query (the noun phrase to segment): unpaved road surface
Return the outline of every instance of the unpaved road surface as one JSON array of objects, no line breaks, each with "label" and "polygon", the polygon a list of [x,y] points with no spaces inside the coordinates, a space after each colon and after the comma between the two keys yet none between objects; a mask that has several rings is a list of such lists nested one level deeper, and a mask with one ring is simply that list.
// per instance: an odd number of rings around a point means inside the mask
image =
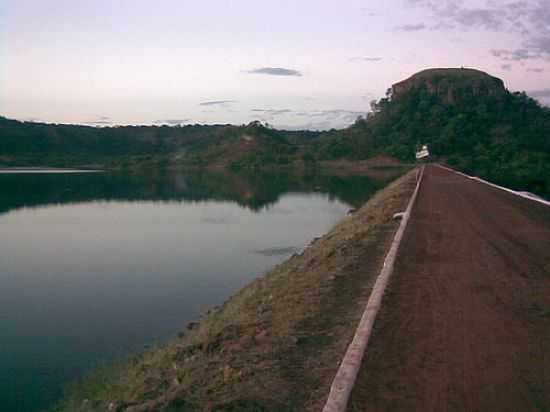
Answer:
[{"label": "unpaved road surface", "polygon": [[396,263],[395,270],[385,297],[348,408],[352,411],[550,411],[550,207],[507,193],[434,166],[427,166],[419,194]]}]

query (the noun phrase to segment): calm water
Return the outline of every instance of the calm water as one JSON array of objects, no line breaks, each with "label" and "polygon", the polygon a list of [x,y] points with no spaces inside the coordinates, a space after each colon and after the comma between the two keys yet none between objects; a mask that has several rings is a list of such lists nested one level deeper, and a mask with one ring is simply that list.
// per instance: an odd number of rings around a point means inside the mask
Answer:
[{"label": "calm water", "polygon": [[99,362],[143,349],[147,345],[168,340],[208,308],[221,303],[234,292],[308,243],[311,239],[324,233],[343,217],[349,208],[361,203],[383,184],[366,178],[347,179],[327,176],[257,175],[251,177],[220,174],[185,175],[156,172],[145,175],[100,174],[0,174],[0,409],[12,412],[30,412],[45,408],[60,396],[63,384],[75,379]]}]

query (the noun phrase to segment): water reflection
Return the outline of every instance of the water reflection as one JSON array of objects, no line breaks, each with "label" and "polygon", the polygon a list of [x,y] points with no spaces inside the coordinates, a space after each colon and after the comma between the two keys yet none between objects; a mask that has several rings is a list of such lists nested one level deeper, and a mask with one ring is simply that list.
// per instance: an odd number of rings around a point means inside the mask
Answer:
[{"label": "water reflection", "polygon": [[164,201],[173,200],[197,201],[208,200],[233,201],[242,206],[257,211],[276,203],[282,194],[290,192],[310,193],[315,192],[327,193],[332,198],[336,198],[353,206],[361,204],[376,190],[385,184],[388,178],[383,180],[360,176],[346,177],[322,174],[260,173],[247,175],[242,174],[202,172],[188,173],[159,170],[153,170],[140,174],[114,173],[58,174],[0,174],[1,197],[0,202],[0,214],[16,208],[55,204],[83,202],[94,200],[127,200],[131,201],[146,200]]},{"label": "water reflection", "polygon": [[88,367],[117,355],[141,350],[144,345],[170,338],[207,308],[220,303],[259,274],[299,250],[313,238],[326,232],[352,207],[362,202],[384,183],[363,177],[347,178],[320,175],[260,174],[254,176],[209,173],[187,174],[153,170],[145,174],[48,174],[0,175],[0,332],[0,409],[18,412],[38,411],[59,397],[63,383],[79,377]]}]

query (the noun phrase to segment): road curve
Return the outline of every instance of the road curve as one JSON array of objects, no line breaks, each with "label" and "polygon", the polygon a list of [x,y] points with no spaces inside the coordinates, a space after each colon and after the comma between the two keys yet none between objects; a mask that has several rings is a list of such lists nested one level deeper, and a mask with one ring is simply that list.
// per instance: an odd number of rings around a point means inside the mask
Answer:
[{"label": "road curve", "polygon": [[387,291],[349,403],[348,411],[550,411],[550,207],[525,199],[435,166],[426,166],[423,182],[397,257],[394,274]]}]

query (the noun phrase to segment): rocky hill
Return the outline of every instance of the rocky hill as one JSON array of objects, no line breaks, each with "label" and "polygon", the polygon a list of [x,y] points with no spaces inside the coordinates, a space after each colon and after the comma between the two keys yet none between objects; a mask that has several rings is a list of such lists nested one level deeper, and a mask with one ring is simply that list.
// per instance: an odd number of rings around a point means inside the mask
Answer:
[{"label": "rocky hill", "polygon": [[550,109],[544,107],[524,93],[507,91],[502,80],[477,70],[467,69],[431,69],[420,72],[401,82],[394,84],[385,97],[372,104],[372,111],[366,119],[360,119],[352,126],[344,130],[331,133],[323,138],[316,148],[316,157],[321,158],[335,158],[362,159],[382,154],[413,162],[416,147],[420,144],[428,144],[434,159],[446,162],[459,169],[517,189],[530,191],[550,197]]},{"label": "rocky hill", "polygon": [[299,152],[301,145],[316,138],[320,132],[300,131],[285,131],[269,128],[259,122],[239,126],[227,124],[220,125],[152,126],[130,126],[96,127],[79,125],[24,122],[0,117],[0,166],[45,166],[68,167],[88,165],[107,168],[117,168],[153,166],[214,167],[252,168],[258,165],[286,164],[290,163],[293,155]]},{"label": "rocky hill", "polygon": [[478,70],[462,68],[458,69],[452,68],[440,68],[436,69],[428,69],[417,73],[405,80],[394,84],[391,89],[393,98],[398,98],[416,89],[417,90],[423,89],[429,93],[435,95],[445,104],[453,104],[459,99],[482,96],[492,96],[503,97],[507,94],[503,81],[484,72]]},{"label": "rocky hill", "polygon": [[136,168],[146,165],[178,167],[207,167],[256,170],[260,168],[314,165],[329,160],[354,162],[382,155],[413,162],[415,149],[420,144],[428,144],[435,159],[446,162],[459,169],[514,188],[550,196],[550,109],[543,107],[524,93],[507,91],[502,80],[478,70],[461,68],[436,68],[422,71],[392,86],[385,97],[371,104],[371,113],[346,129],[324,132],[276,130],[256,122],[241,126],[227,125],[170,127],[166,126],[136,126],[100,128],[71,125],[55,125],[14,121],[0,117],[0,166],[27,165],[76,166],[87,164]]}]

